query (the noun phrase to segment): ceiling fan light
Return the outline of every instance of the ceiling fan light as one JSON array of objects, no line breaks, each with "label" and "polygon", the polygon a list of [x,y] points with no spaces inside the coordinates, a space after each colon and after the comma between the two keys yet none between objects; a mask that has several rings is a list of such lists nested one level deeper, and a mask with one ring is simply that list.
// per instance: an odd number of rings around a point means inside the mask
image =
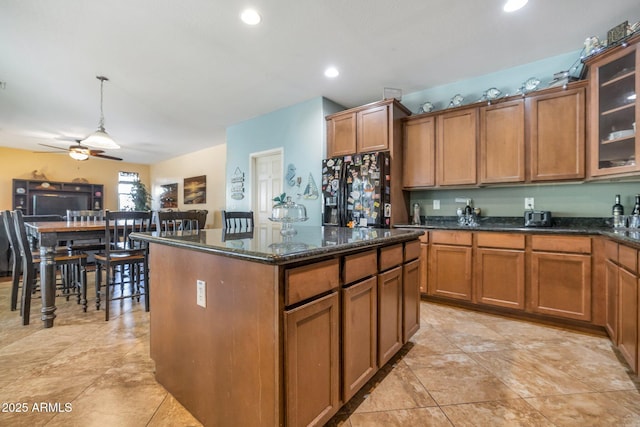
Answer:
[{"label": "ceiling fan light", "polygon": [[72,150],[70,152],[69,150],[69,155],[72,159],[76,160],[81,161],[87,160],[89,157],[89,155],[82,151]]},{"label": "ceiling fan light", "polygon": [[104,149],[119,149],[120,147],[107,133],[104,128],[100,128],[80,142],[83,144],[92,147]]}]

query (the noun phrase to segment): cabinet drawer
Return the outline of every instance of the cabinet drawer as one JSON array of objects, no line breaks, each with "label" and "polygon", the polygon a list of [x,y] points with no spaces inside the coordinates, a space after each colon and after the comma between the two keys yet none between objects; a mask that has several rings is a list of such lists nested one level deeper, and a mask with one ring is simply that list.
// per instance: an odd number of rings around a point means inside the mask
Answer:
[{"label": "cabinet drawer", "polygon": [[326,261],[290,269],[286,271],[285,304],[290,305],[302,301],[330,290],[335,289],[339,286],[339,259],[333,259]]},{"label": "cabinet drawer", "polygon": [[476,234],[477,246],[481,247],[496,248],[523,249],[525,248],[525,240],[524,235],[520,234],[502,233],[480,232]]},{"label": "cabinet drawer", "polygon": [[532,238],[532,249],[536,251],[566,252],[573,253],[580,253],[591,254],[591,241],[590,237],[566,236],[546,236],[534,235]]},{"label": "cabinet drawer", "polygon": [[608,239],[605,243],[604,249],[606,258],[613,261],[614,263],[618,263],[618,244]]},{"label": "cabinet drawer", "polygon": [[395,266],[399,265],[403,263],[403,244],[401,243],[396,245],[380,248],[379,267],[379,271],[383,271]]},{"label": "cabinet drawer", "polygon": [[375,275],[377,272],[377,252],[376,249],[348,256],[345,255],[343,275],[343,283],[348,284],[369,276]]},{"label": "cabinet drawer", "polygon": [[635,274],[637,271],[637,264],[638,252],[637,250],[623,245],[619,245],[618,250],[618,260],[619,264]]},{"label": "cabinet drawer", "polygon": [[431,242],[435,244],[443,244],[458,245],[471,246],[472,242],[472,232],[445,231],[432,231]]},{"label": "cabinet drawer", "polygon": [[420,241],[416,240],[417,241],[408,242],[404,244],[404,260],[405,262],[416,259],[420,256]]}]

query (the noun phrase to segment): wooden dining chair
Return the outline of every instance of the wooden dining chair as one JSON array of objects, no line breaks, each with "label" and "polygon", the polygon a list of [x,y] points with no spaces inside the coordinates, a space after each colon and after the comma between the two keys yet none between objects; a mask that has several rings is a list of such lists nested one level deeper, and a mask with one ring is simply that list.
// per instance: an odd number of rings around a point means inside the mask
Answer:
[{"label": "wooden dining chair", "polygon": [[13,219],[11,212],[8,210],[2,211],[2,221],[9,243],[11,253],[12,265],[12,280],[11,285],[10,308],[11,311],[15,311],[17,307],[18,296],[20,284],[20,279],[22,272],[22,258],[20,250],[18,246],[18,242]]},{"label": "wooden dining chair", "polygon": [[[87,253],[92,258],[94,252],[102,251],[104,248],[104,240],[99,238],[95,239],[78,239],[67,241],[67,246],[69,250],[73,252]],[[96,222],[104,220],[104,210],[66,210],[66,221],[75,223],[80,222]]]},{"label": "wooden dining chair", "polygon": [[254,227],[254,216],[253,211],[230,211],[222,210],[222,223],[224,229],[230,229],[243,230],[246,232],[251,231]]},{"label": "wooden dining chair", "polygon": [[188,231],[198,231],[200,228],[200,219],[201,215],[196,211],[157,211],[157,220],[156,229],[163,232]]},{"label": "wooden dining chair", "polygon": [[[38,255],[33,252],[25,227],[23,214],[19,209],[11,213],[13,219],[17,243],[22,261],[22,273],[23,279],[21,305],[21,312],[23,319],[23,325],[28,325],[30,321],[30,313],[32,296],[37,289],[40,259]],[[56,296],[63,296],[68,300],[71,295],[77,296],[77,303],[82,304],[83,312],[87,311],[86,284],[86,254],[78,254],[68,253],[64,247],[54,255],[54,261],[61,273],[61,282],[57,289]]]},{"label": "wooden dining chair", "polygon": [[[101,300],[104,300],[105,320],[109,321],[110,309],[110,302],[114,300],[123,300],[128,298],[140,300],[140,296],[144,296],[145,311],[149,311],[148,248],[146,242],[130,240],[131,232],[145,232],[151,230],[151,211],[112,211],[106,210],[105,215],[105,237],[104,252],[95,255],[96,265],[96,309],[100,309]],[[116,296],[116,278],[120,284],[119,295]],[[102,280],[103,270],[105,275],[104,286]],[[125,285],[129,285],[128,294]]]}]

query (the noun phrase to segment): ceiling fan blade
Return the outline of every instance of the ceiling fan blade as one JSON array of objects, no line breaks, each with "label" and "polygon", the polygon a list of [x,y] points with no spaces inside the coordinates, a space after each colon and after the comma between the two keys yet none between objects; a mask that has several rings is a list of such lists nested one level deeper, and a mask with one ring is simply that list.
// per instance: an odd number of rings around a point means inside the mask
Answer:
[{"label": "ceiling fan blade", "polygon": [[104,150],[89,150],[89,154],[93,156],[95,156],[99,154],[104,153]]},{"label": "ceiling fan blade", "polygon": [[40,145],[46,147],[51,148],[62,151],[70,151],[67,148],[55,146],[50,145],[46,144],[39,143],[38,145]]},{"label": "ceiling fan blade", "polygon": [[117,157],[101,154],[91,154],[91,156],[95,157],[102,158],[119,161],[122,161],[122,159]]}]

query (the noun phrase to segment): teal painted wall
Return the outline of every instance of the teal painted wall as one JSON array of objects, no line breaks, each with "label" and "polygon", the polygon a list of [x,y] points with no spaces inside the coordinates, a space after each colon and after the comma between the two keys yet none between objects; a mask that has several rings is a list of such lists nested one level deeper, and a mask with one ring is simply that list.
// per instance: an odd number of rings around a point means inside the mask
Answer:
[{"label": "teal painted wall", "polygon": [[[288,165],[293,164],[296,168],[296,175],[302,178],[301,188],[289,186],[283,176],[283,190],[289,195],[293,195],[293,200],[306,206],[309,219],[307,225],[320,225],[321,198],[314,200],[299,198],[295,195],[303,191],[311,173],[319,189],[321,185],[320,178],[321,162],[325,155],[326,128],[325,116],[344,109],[344,107],[322,97],[317,97],[301,103],[285,108],[230,126],[226,133],[227,144],[226,179],[226,210],[251,210],[252,191],[250,171],[250,162],[251,154],[279,148],[283,149],[283,170],[286,175]],[[244,199],[238,200],[231,199],[231,179],[237,167],[245,174]]]},{"label": "teal painted wall", "polygon": [[[455,198],[472,198],[473,206],[481,208],[481,215],[497,217],[508,216],[522,216],[525,210],[524,197],[534,197],[535,210],[551,210],[553,215],[559,217],[607,217],[611,215],[611,209],[616,194],[620,194],[626,215],[630,213],[633,207],[635,194],[640,194],[640,182],[600,182],[591,183],[532,185],[525,185],[514,187],[484,188],[473,188],[467,189],[416,191],[411,193],[411,203],[419,203],[421,207],[421,214],[429,216],[454,216],[457,207],[464,207],[464,203],[456,203]],[[433,200],[440,200],[440,210],[433,210]]]},{"label": "teal painted wall", "polygon": [[[545,88],[553,78],[553,74],[557,72],[571,69],[575,72],[572,67],[580,65],[579,60],[580,51],[575,51],[534,62],[488,74],[408,94],[402,96],[402,103],[414,113],[418,112],[419,108],[423,103],[428,101],[434,104],[435,110],[441,110],[447,108],[452,97],[457,94],[461,94],[464,98],[463,104],[468,104],[478,101],[486,90],[493,87],[497,88],[505,95],[513,95],[529,77],[537,77],[541,82],[539,88]],[[469,67],[473,66],[471,61]]]}]

